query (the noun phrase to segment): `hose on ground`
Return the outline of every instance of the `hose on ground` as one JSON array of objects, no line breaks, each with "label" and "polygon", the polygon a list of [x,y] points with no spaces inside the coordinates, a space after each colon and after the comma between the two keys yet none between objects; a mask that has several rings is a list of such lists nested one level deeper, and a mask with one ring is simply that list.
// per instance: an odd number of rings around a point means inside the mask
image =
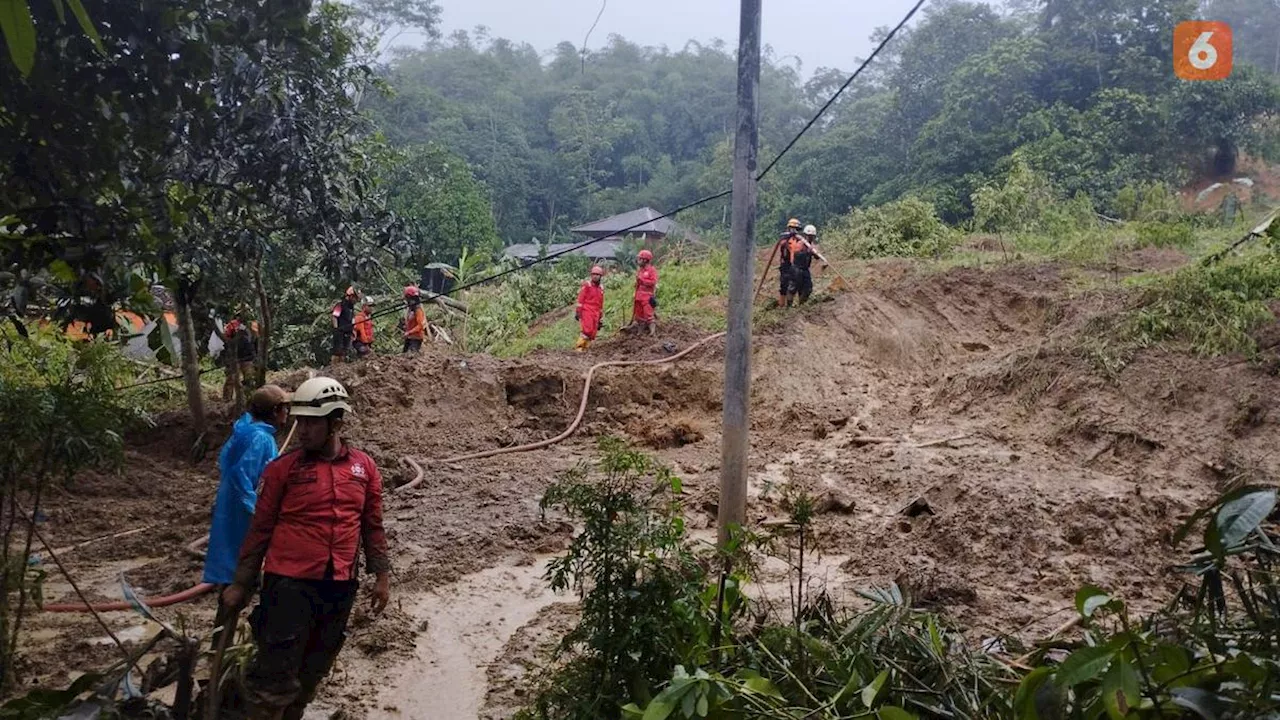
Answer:
[{"label": "hose on ground", "polygon": [[[440,463],[453,463],[502,455],[536,450],[556,444],[568,438],[576,431],[584,417],[594,376],[598,370],[609,367],[649,365],[665,364],[678,360],[703,346],[726,335],[722,332],[704,338],[682,351],[668,357],[652,360],[606,361],[593,365],[587,372],[577,413],[570,425],[561,433],[549,439],[517,446],[500,448],[446,458],[436,461]],[[413,480],[399,487],[397,491],[410,490],[422,483],[424,477],[420,465],[407,458],[418,471],[418,476]]]},{"label": "hose on ground", "polygon": [[[180,592],[165,596],[141,599],[147,606],[153,608],[164,607],[191,601],[208,593],[214,589],[215,585],[207,583],[201,583]],[[63,613],[85,613],[93,611],[100,612],[125,611],[132,610],[134,606],[130,603],[125,601],[100,603],[89,606],[79,603],[45,605],[42,609],[46,612]]]},{"label": "hose on ground", "polygon": [[[706,337],[680,352],[668,357],[651,360],[606,361],[595,364],[587,372],[577,413],[570,425],[559,435],[545,440],[518,446],[500,448],[446,458],[440,463],[452,463],[536,450],[556,444],[568,438],[579,428],[586,411],[592,382],[597,371],[609,367],[655,365],[673,362],[726,335],[722,332]],[[143,602],[150,608],[164,607],[191,601],[212,591],[216,587],[208,583],[201,583],[178,593],[154,598],[144,598]],[[130,603],[121,601],[89,605],[76,603],[47,605],[43,608],[45,612],[66,613],[128,611],[134,609]],[[401,461],[415,470],[415,478],[395,490],[400,491],[413,489],[424,481],[425,475],[421,464],[415,458],[403,457]],[[205,556],[199,548],[207,544],[209,538],[207,534],[184,546],[185,551],[197,557]]]}]

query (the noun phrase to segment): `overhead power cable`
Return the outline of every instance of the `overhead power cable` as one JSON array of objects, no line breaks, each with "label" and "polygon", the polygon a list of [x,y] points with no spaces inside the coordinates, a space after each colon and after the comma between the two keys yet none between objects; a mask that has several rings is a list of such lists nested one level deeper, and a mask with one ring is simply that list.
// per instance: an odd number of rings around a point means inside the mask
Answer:
[{"label": "overhead power cable", "polygon": [[[870,54],[793,138],[775,156],[756,177],[757,182],[769,174],[778,163],[823,116],[928,0],[918,0],[896,26],[886,35]],[[530,262],[509,268],[452,288],[442,294],[447,296],[494,281],[506,276],[559,258],[601,241],[606,238],[591,238],[553,253],[549,253]],[[731,195],[731,189],[700,198],[655,217],[634,224],[611,235],[621,236],[656,221],[669,218],[697,207]],[[330,334],[325,332],[271,348],[270,352],[277,352],[326,338]],[[398,312],[408,307],[407,303],[402,302],[371,314],[371,319]],[[126,390],[146,385],[180,379],[184,376],[173,376],[144,381],[120,388]],[[214,369],[201,370],[202,375]]]}]

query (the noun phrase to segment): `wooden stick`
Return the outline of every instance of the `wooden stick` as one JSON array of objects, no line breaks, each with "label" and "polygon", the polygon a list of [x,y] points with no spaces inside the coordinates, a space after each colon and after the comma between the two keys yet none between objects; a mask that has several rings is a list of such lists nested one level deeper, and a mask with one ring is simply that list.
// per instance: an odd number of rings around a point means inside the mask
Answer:
[{"label": "wooden stick", "polygon": [[210,683],[207,690],[208,695],[206,711],[204,717],[209,720],[217,718],[220,702],[220,677],[224,656],[231,639],[235,632],[239,616],[239,609],[227,608],[227,616],[218,628],[219,636],[216,643],[213,657],[211,661],[211,670]]},{"label": "wooden stick", "polygon": [[299,422],[295,419],[287,434],[285,439],[279,450],[279,454],[284,454],[290,443]]},{"label": "wooden stick", "polygon": [[914,445],[915,448],[926,448],[941,445],[945,445],[953,441],[964,439],[968,437],[968,434],[961,434],[955,436]]},{"label": "wooden stick", "polygon": [[889,437],[865,436],[854,436],[849,441],[856,444],[888,444],[901,442],[899,438]]}]

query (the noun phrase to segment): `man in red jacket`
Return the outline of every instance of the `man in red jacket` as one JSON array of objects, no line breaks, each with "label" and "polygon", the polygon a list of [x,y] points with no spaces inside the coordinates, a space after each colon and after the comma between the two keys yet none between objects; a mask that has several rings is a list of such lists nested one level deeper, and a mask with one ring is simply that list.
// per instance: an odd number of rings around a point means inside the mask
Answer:
[{"label": "man in red jacket", "polygon": [[390,566],[382,519],[382,479],[371,457],[347,444],[339,438],[345,414],[351,410],[345,388],[332,378],[312,378],[296,389],[291,402],[301,448],[274,460],[266,468],[250,528],[242,547],[233,582],[222,594],[226,606],[240,609],[261,578],[260,602],[249,617],[258,650],[243,680],[249,720],[299,720],[340,651],[358,588],[357,549],[363,544],[368,571],[376,575],[372,596],[373,613],[381,613],[388,603]]},{"label": "man in red jacket", "polygon": [[583,283],[578,296],[575,315],[580,324],[581,335],[575,346],[575,350],[581,352],[586,350],[590,344],[595,339],[602,324],[604,304],[604,292],[602,286],[603,269],[599,266],[593,266],[590,272],[590,281]]},{"label": "man in red jacket", "polygon": [[657,306],[656,291],[658,280],[658,273],[652,264],[653,256],[651,250],[645,249],[639,252],[637,257],[638,267],[636,278],[636,287],[633,302],[632,330],[637,329],[645,331],[650,335],[654,335],[656,331],[656,315],[655,311]]}]

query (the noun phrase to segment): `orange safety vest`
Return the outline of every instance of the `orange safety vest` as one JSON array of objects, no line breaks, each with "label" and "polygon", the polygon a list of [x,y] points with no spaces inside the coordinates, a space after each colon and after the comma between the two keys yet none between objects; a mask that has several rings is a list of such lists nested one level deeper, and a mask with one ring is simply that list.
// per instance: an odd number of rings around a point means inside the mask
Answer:
[{"label": "orange safety vest", "polygon": [[371,317],[367,313],[362,310],[357,316],[354,325],[355,339],[365,345],[371,345],[374,340],[374,329]]},{"label": "orange safety vest", "polygon": [[406,313],[406,327],[404,335],[405,339],[425,340],[426,320],[425,311],[420,305]]}]

